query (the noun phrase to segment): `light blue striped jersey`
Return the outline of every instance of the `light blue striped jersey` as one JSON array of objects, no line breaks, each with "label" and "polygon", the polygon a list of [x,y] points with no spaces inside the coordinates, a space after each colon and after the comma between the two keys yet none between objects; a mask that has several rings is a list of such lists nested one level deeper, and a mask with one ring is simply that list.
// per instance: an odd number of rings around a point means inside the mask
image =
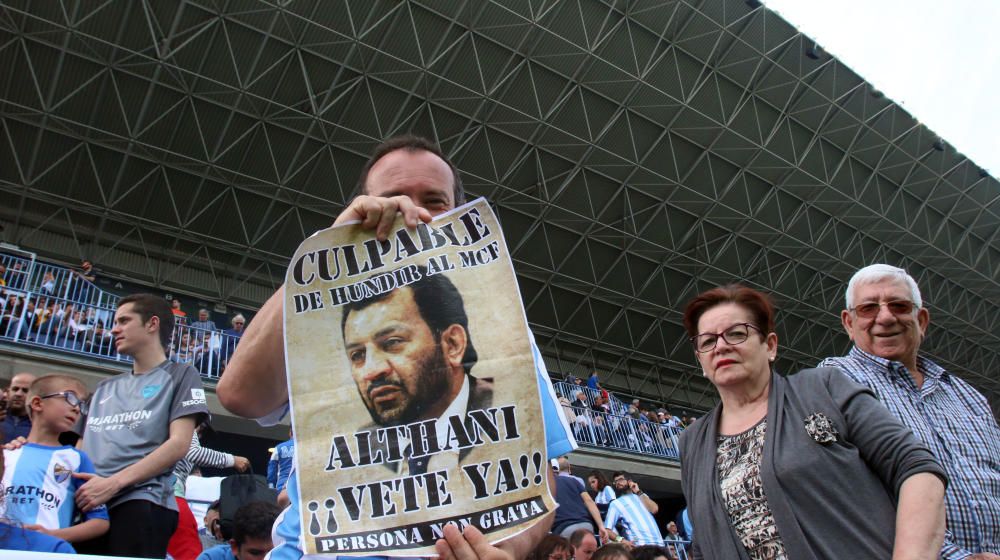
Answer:
[{"label": "light blue striped jersey", "polygon": [[[5,466],[3,480],[4,498],[0,503],[2,515],[23,525],[37,524],[49,529],[70,528],[76,507],[74,499],[75,491],[86,481],[71,476],[71,472],[94,473],[94,467],[87,455],[81,451],[69,446],[55,447],[28,443],[15,450],[4,450]],[[84,520],[95,519],[108,519],[107,508],[103,506],[84,514]]]},{"label": "light blue striped jersey", "polygon": [[267,470],[267,480],[270,486],[280,491],[283,489],[292,470],[294,461],[295,443],[294,439],[290,439],[277,445],[269,460]]},{"label": "light blue striped jersey", "polygon": [[598,493],[595,500],[595,504],[608,504],[612,501],[616,499],[616,494],[611,484],[604,486],[603,490]]},{"label": "light blue striped jersey", "polygon": [[664,546],[664,542],[660,531],[654,518],[643,504],[639,496],[629,493],[618,497],[608,505],[608,510],[605,520],[605,527],[613,530],[616,523],[621,519],[625,530],[625,537],[636,546],[652,545],[657,546]]}]

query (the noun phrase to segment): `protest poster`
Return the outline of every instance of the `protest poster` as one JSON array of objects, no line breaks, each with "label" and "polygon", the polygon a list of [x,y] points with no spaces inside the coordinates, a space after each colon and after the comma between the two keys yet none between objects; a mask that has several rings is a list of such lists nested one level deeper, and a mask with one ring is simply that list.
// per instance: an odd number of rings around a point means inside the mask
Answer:
[{"label": "protest poster", "polygon": [[556,506],[548,490],[544,426],[527,326],[511,260],[498,221],[486,200],[478,199],[410,230],[398,216],[385,242],[353,223],[317,232],[300,245],[287,271],[284,312],[286,362],[296,447],[296,467],[300,483],[300,510],[305,552],[309,554],[431,556],[446,524],[475,525],[494,543],[523,531]]}]

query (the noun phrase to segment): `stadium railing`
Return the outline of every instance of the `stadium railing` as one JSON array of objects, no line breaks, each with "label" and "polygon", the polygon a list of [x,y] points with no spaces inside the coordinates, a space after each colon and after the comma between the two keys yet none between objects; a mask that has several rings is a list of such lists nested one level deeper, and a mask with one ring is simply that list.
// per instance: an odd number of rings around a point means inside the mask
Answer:
[{"label": "stadium railing", "polygon": [[[622,403],[616,399],[610,399],[611,409],[619,413],[600,412],[591,408],[596,397],[600,396],[600,392],[589,388],[563,382],[554,383],[557,394],[565,398],[563,405],[564,411],[578,442],[589,447],[602,448],[654,456],[675,460],[679,460],[678,444],[679,428],[652,422],[643,417],[636,418],[620,413]],[[584,392],[586,405],[574,403],[579,392]]]},{"label": "stadium railing", "polygon": [[[120,363],[131,363],[131,358],[117,353],[111,333],[115,309],[120,298],[77,276],[67,268],[36,261],[33,257],[0,253],[0,262],[6,270],[0,277],[5,285],[0,287],[0,340]],[[177,321],[168,355],[171,360],[192,364],[205,379],[216,380],[221,376],[226,363],[238,344],[239,338],[220,331],[195,328]]]}]

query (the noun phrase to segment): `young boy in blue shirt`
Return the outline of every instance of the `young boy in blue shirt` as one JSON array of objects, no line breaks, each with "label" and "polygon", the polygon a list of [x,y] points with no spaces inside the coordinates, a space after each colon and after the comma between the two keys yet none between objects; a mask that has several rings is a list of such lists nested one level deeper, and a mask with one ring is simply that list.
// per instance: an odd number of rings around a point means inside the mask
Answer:
[{"label": "young boy in blue shirt", "polygon": [[14,450],[4,450],[6,468],[3,477],[3,486],[6,490],[6,497],[0,508],[5,508],[5,516],[22,524],[25,528],[49,534],[72,543],[84,541],[100,536],[108,531],[109,525],[107,509],[103,506],[84,513],[81,522],[74,526],[73,519],[78,510],[75,503],[75,492],[86,481],[76,475],[94,473],[94,467],[89,457],[82,451],[59,443],[59,434],[71,430],[86,406],[87,388],[79,379],[64,375],[48,375],[33,381],[27,396],[27,408],[32,420],[32,427],[25,444]]}]

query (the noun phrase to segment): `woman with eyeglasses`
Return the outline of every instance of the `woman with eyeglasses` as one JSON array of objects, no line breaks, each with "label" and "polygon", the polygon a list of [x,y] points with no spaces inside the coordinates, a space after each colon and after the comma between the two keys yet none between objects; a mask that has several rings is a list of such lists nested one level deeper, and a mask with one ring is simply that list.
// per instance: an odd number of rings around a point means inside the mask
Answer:
[{"label": "woman with eyeglasses", "polygon": [[687,304],[683,321],[704,374],[717,389],[721,402],[680,436],[682,483],[694,529],[692,557],[724,560],[869,558],[874,559],[937,559],[944,534],[944,471],[926,448],[879,403],[871,392],[834,368],[807,369],[786,377],[772,370],[779,349],[773,307],[767,295],[741,285],[728,285],[703,292]]}]

